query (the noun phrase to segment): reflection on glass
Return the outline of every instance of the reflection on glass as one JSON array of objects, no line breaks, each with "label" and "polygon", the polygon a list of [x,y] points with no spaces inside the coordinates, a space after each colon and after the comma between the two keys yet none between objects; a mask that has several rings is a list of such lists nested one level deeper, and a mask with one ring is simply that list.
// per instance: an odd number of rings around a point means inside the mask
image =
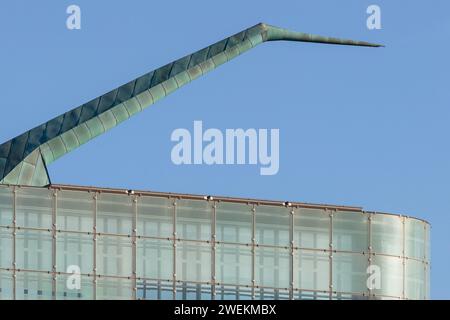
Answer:
[{"label": "reflection on glass", "polygon": [[330,261],[328,252],[321,251],[299,250],[294,250],[294,288],[298,289],[315,290],[329,290]]},{"label": "reflection on glass", "polygon": [[122,234],[131,235],[132,231],[133,212],[132,201],[133,198],[127,195],[109,194],[99,194],[97,202],[97,232],[102,233]]},{"label": "reflection on glass", "polygon": [[289,246],[290,236],[290,208],[261,205],[256,208],[256,241],[258,244],[278,246]]},{"label": "reflection on glass", "polygon": [[5,270],[0,270],[0,300],[11,300],[14,298],[13,293],[13,273]]},{"label": "reflection on glass", "polygon": [[131,240],[129,237],[111,236],[102,236],[104,235],[98,237],[97,244],[97,266],[98,274],[110,276],[131,276],[132,272],[132,251]]},{"label": "reflection on glass", "polygon": [[373,250],[373,252],[377,253],[402,256],[403,247],[403,230],[402,217],[392,215],[380,214],[372,215],[371,226],[371,243]]},{"label": "reflection on glass", "polygon": [[176,228],[177,234],[177,238],[192,240],[199,240],[206,241],[211,240],[211,229],[213,208],[211,204],[206,201],[192,200],[177,200],[176,213],[176,220],[177,224]]},{"label": "reflection on glass", "polygon": [[366,214],[359,212],[338,211],[334,213],[332,220],[333,226],[333,249],[344,251],[363,252],[367,252],[369,244],[368,243],[368,218]]},{"label": "reflection on glass", "polygon": [[11,268],[13,264],[12,249],[13,251],[13,232],[11,229],[0,227],[0,268]]},{"label": "reflection on glass", "polygon": [[91,300],[94,298],[94,294],[93,286],[94,278],[86,276],[81,276],[79,289],[75,286],[73,280],[71,283],[71,275],[67,274],[62,274],[57,276],[56,285],[57,289],[56,294],[56,300]]},{"label": "reflection on glass", "polygon": [[244,245],[218,244],[216,248],[216,282],[223,284],[250,285],[252,282],[252,258],[251,247]]},{"label": "reflection on glass", "polygon": [[177,242],[176,255],[176,270],[177,280],[184,281],[188,281],[207,282],[211,281],[211,253],[212,249],[210,244],[183,242]]},{"label": "reflection on glass", "polygon": [[13,201],[13,195],[12,188],[4,186],[0,186],[0,226],[8,226],[12,225],[13,215],[12,211]]},{"label": "reflection on glass", "polygon": [[132,281],[128,279],[102,277],[97,280],[97,288],[96,292],[97,296],[97,300],[130,300],[132,297]]},{"label": "reflection on glass", "polygon": [[68,266],[77,266],[80,270],[82,274],[88,274],[93,272],[94,241],[92,235],[81,234],[77,233],[58,233],[56,241],[57,261],[57,272],[68,272]]},{"label": "reflection on glass", "polygon": [[137,299],[148,300],[173,300],[173,283],[168,281],[155,280],[141,279],[137,279]]},{"label": "reflection on glass", "polygon": [[325,210],[319,209],[313,209],[301,208],[295,210],[294,219],[294,246],[302,248],[323,249],[328,249],[330,241],[330,219],[329,215]]},{"label": "reflection on glass", "polygon": [[255,275],[256,285],[281,288],[289,288],[290,276],[290,251],[286,249],[267,247],[259,247],[255,249]]},{"label": "reflection on glass", "polygon": [[194,283],[184,282],[180,282],[182,283],[177,283],[176,288],[176,295],[175,300],[211,300],[211,285],[205,284]]},{"label": "reflection on glass", "polygon": [[367,269],[369,264],[367,255],[348,253],[338,253],[333,253],[332,261],[333,283],[333,290],[341,292],[364,293],[368,294],[367,280],[369,275]]},{"label": "reflection on glass", "polygon": [[63,190],[58,192],[57,197],[57,214],[56,221],[58,230],[88,232],[93,232],[94,214],[94,203],[93,194],[85,192]]},{"label": "reflection on glass", "polygon": [[168,240],[152,239],[138,239],[137,244],[137,275],[138,277],[154,279],[169,280],[173,278],[173,242]]},{"label": "reflection on glass", "polygon": [[52,275],[47,273],[18,272],[17,276],[16,285],[16,299],[21,300],[48,300],[53,299],[52,286]]},{"label": "reflection on glass", "polygon": [[379,267],[380,272],[381,282],[380,288],[376,288],[371,291],[372,294],[378,295],[382,295],[398,297],[402,297],[403,291],[403,268],[402,259],[397,257],[384,256],[378,255],[373,255],[372,258],[371,264]]},{"label": "reflection on glass", "polygon": [[137,234],[140,236],[155,237],[168,238],[173,236],[173,208],[172,201],[167,198],[143,196],[144,197],[139,197],[137,204]]},{"label": "reflection on glass", "polygon": [[48,229],[52,229],[52,215],[53,199],[52,199],[54,191],[44,188],[19,188],[16,197],[16,213],[17,225],[21,227]]},{"label": "reflection on glass", "polygon": [[52,237],[50,231],[20,230],[18,230],[16,237],[16,250],[17,268],[22,269],[44,271],[52,271]]},{"label": "reflection on glass", "polygon": [[422,222],[415,219],[405,218],[405,251],[407,257],[409,257],[423,260],[425,257],[425,231],[426,225]]},{"label": "reflection on glass", "polygon": [[252,213],[252,206],[245,204],[224,202],[217,204],[216,215],[216,227],[217,241],[240,243],[252,243],[252,220],[253,222]]},{"label": "reflection on glass", "polygon": [[406,298],[411,299],[425,299],[425,271],[426,271],[424,263],[420,261],[409,259],[407,258],[405,268],[405,292]]}]

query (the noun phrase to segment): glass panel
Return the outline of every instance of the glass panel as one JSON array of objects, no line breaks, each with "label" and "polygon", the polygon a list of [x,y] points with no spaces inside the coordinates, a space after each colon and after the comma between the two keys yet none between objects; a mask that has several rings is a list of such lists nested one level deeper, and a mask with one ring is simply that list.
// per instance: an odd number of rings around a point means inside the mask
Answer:
[{"label": "glass panel", "polygon": [[176,255],[176,270],[177,280],[186,281],[208,282],[211,281],[211,253],[212,249],[210,244],[183,242],[177,242]]},{"label": "glass panel", "polygon": [[256,285],[261,286],[281,288],[289,288],[290,268],[290,251],[286,249],[263,247],[257,247],[255,250],[255,277]]},{"label": "glass panel", "polygon": [[132,201],[133,198],[127,195],[113,194],[105,194],[107,193],[98,195],[97,206],[97,232],[99,233],[122,234],[131,235],[132,231],[133,212]]},{"label": "glass panel", "polygon": [[13,195],[12,188],[3,186],[0,186],[0,225],[7,226],[8,226],[12,225],[13,215],[12,211],[13,199]]},{"label": "glass panel", "polygon": [[329,253],[324,251],[294,250],[294,288],[310,290],[320,290],[322,291],[329,290],[329,282],[330,264]]},{"label": "glass panel", "polygon": [[59,300],[91,300],[94,298],[93,291],[93,277],[83,276],[80,277],[80,286],[78,290],[72,281],[73,278],[69,278],[75,275],[57,275],[57,289],[56,298]]},{"label": "glass panel", "polygon": [[332,275],[333,283],[333,291],[352,293],[364,293],[368,294],[367,280],[369,276],[367,272],[368,264],[368,257],[367,255],[352,253],[333,253],[332,263],[333,277]]},{"label": "glass panel", "polygon": [[13,238],[13,231],[10,229],[0,227],[0,268],[12,268],[13,260],[12,262]]},{"label": "glass panel", "polygon": [[171,282],[156,280],[149,280],[145,279],[143,280],[137,280],[137,299],[150,300],[173,300],[173,283]]},{"label": "glass panel", "polygon": [[94,212],[94,203],[93,194],[86,191],[71,191],[63,190],[58,192],[57,201],[58,201],[57,210],[57,229],[60,230],[85,232],[93,232]]},{"label": "glass panel", "polygon": [[52,275],[47,273],[18,272],[17,276],[16,287],[16,298],[19,300],[49,300],[53,298],[52,291]]},{"label": "glass panel", "polygon": [[336,211],[333,216],[333,249],[343,251],[366,252],[368,251],[368,215],[360,212],[354,212]]},{"label": "glass panel", "polygon": [[78,266],[80,269],[82,274],[89,274],[93,272],[93,260],[94,252],[93,243],[94,245],[93,235],[89,235],[74,233],[58,233],[56,242],[57,270],[59,272],[68,272],[67,269],[70,266]]},{"label": "glass panel", "polygon": [[20,230],[18,230],[16,237],[16,250],[17,268],[22,269],[42,271],[52,271],[52,237],[50,231]]},{"label": "glass panel", "polygon": [[258,288],[256,289],[255,290],[255,300],[290,300],[289,291],[277,289],[265,288]]},{"label": "glass panel", "polygon": [[132,281],[127,279],[102,277],[97,279],[97,300],[130,300],[132,297]]},{"label": "glass panel", "polygon": [[19,188],[16,197],[16,211],[17,225],[21,227],[37,228],[48,229],[52,229],[52,195],[55,191],[44,188]]},{"label": "glass panel", "polygon": [[372,264],[379,267],[381,281],[380,288],[371,290],[374,295],[380,295],[398,297],[402,297],[403,285],[403,268],[402,259],[397,257],[382,256],[378,255],[374,255],[372,259]]},{"label": "glass panel", "polygon": [[216,215],[216,229],[217,241],[233,242],[238,243],[252,243],[252,220],[253,222],[252,214],[252,205],[222,202],[217,204]]},{"label": "glass panel", "polygon": [[425,234],[426,232],[425,239],[425,259],[427,262],[431,261],[431,251],[430,247],[431,243],[430,240],[431,226],[428,224],[426,224]]},{"label": "glass panel", "polygon": [[297,300],[329,300],[331,295],[327,292],[315,291],[301,290],[297,290],[295,291],[294,292],[294,299]]},{"label": "glass panel", "polygon": [[406,265],[405,272],[406,270],[405,292],[406,298],[411,299],[425,299],[425,273],[426,271],[424,263],[416,260],[406,259]]},{"label": "glass panel", "polygon": [[424,260],[425,258],[425,224],[421,221],[414,219],[409,218],[405,218],[405,246],[406,256],[409,257]]},{"label": "glass panel", "polygon": [[0,300],[12,300],[13,298],[13,279],[12,272],[9,272],[4,270],[0,270]]},{"label": "glass panel", "polygon": [[231,286],[217,285],[216,288],[216,300],[251,300],[252,298],[252,289],[248,287]]},{"label": "glass panel", "polygon": [[207,241],[211,240],[212,211],[213,213],[212,204],[206,201],[182,200],[177,200],[176,217],[177,227],[176,225],[177,238],[192,240],[200,240]]},{"label": "glass panel", "polygon": [[173,278],[173,242],[168,240],[150,239],[137,239],[137,276],[142,278],[161,279],[169,280]]},{"label": "glass panel", "polygon": [[389,215],[383,214],[373,214],[371,222],[371,240],[373,252],[385,254],[396,255],[401,256],[403,248],[403,229],[402,218],[398,216]]},{"label": "glass panel", "polygon": [[212,300],[211,289],[211,285],[185,282],[177,283],[176,290],[176,300]]},{"label": "glass panel", "polygon": [[162,198],[146,196],[143,196],[138,199],[138,209],[137,234],[141,236],[166,238],[173,237],[173,208],[172,201],[166,198]]},{"label": "glass panel", "polygon": [[132,245],[131,238],[115,236],[102,236],[104,235],[98,237],[97,242],[97,269],[99,275],[116,276],[131,276],[132,272]]},{"label": "glass panel", "polygon": [[243,245],[218,244],[216,248],[216,281],[221,284],[252,285],[252,256],[251,247]]},{"label": "glass panel", "polygon": [[319,209],[313,209],[302,208],[295,210],[294,219],[294,246],[302,248],[325,249],[329,248],[330,219],[329,215],[325,210]]},{"label": "glass panel", "polygon": [[278,246],[289,246],[290,238],[290,209],[291,208],[261,205],[256,208],[256,241],[258,244]]}]

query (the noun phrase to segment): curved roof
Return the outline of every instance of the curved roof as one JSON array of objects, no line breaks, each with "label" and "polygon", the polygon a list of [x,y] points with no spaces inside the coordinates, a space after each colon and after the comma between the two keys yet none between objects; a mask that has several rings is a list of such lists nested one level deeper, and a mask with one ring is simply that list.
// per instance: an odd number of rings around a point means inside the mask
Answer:
[{"label": "curved roof", "polygon": [[0,184],[9,184],[39,186],[45,186],[51,182],[47,170],[48,165],[62,156],[114,127],[184,85],[230,60],[264,42],[281,40],[359,46],[379,47],[380,45],[365,42],[332,38],[295,32],[261,23],[254,26],[207,47],[145,74],[113,90],[28,131],[0,145]]}]

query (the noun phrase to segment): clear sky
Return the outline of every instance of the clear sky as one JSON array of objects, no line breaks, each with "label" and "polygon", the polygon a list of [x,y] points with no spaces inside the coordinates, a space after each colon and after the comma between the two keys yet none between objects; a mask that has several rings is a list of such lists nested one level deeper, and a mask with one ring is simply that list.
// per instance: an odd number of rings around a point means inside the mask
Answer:
[{"label": "clear sky", "polygon": [[[402,213],[423,218],[432,223],[432,298],[450,298],[450,143],[450,91],[448,86],[450,47],[450,2],[446,0],[416,0],[272,1],[212,0],[173,1],[42,0],[38,1],[9,0],[0,3],[0,65],[1,111],[0,142],[4,141],[162,65],[258,23],[263,22],[300,31],[384,43],[388,47],[381,49],[344,47],[294,43],[266,43],[199,79],[159,102],[144,112],[51,165],[49,169],[53,182],[123,188],[363,206],[367,210]],[[177,128],[192,129],[194,120],[202,120],[205,128],[280,128],[280,168],[277,175],[261,176],[257,166],[177,166],[172,163],[170,134]],[[368,30],[366,26],[366,9],[372,3],[381,7],[382,30]],[[71,4],[80,5],[82,14],[81,30],[66,29],[66,8]]]}]

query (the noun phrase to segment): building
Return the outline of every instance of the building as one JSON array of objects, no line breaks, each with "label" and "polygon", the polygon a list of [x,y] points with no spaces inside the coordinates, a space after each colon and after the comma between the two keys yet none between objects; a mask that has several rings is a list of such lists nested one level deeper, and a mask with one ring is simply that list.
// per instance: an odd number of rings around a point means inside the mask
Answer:
[{"label": "building", "polygon": [[235,35],[153,71],[0,145],[0,299],[416,299],[429,299],[429,226],[426,222],[405,216],[366,212],[360,208],[257,200],[79,187],[52,184],[46,168],[49,164],[88,141],[105,132],[187,83],[263,42],[283,40],[375,47],[380,45],[297,33],[263,24],[259,24]]}]

